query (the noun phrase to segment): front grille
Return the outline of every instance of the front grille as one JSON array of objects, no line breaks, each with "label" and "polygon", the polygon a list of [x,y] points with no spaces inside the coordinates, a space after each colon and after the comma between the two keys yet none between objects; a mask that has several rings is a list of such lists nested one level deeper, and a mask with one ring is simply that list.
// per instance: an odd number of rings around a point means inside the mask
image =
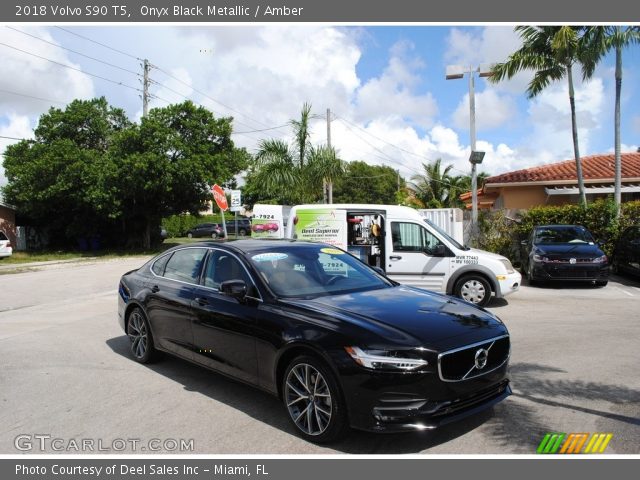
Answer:
[{"label": "front grille", "polygon": [[502,394],[506,389],[508,385],[508,380],[501,383],[481,392],[476,392],[472,395],[467,397],[457,399],[443,405],[432,415],[435,417],[449,415],[484,403]]},{"label": "front grille", "polygon": [[599,271],[599,267],[583,267],[561,266],[545,266],[544,270],[550,277],[557,278],[592,278],[598,275]]},{"label": "front grille", "polygon": [[486,374],[502,366],[508,360],[510,352],[510,343],[508,334],[481,342],[476,343],[442,353],[438,357],[438,365],[439,375],[442,380],[446,382],[455,382],[467,380]]}]

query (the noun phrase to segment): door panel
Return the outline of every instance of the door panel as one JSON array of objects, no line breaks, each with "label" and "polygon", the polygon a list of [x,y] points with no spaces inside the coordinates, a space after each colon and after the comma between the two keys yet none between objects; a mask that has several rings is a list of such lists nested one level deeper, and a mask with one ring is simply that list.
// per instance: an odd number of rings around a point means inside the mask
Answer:
[{"label": "door panel", "polygon": [[387,236],[386,272],[390,278],[401,283],[436,291],[444,292],[450,269],[450,256],[435,256],[434,251],[438,245],[443,245],[438,238],[433,235],[422,225],[410,222],[391,221],[391,236]]}]

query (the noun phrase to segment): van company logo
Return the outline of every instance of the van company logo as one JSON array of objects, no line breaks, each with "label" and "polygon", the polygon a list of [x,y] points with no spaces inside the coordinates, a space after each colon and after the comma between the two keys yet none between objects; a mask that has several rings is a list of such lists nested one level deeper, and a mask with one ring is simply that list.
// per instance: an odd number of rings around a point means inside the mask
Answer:
[{"label": "van company logo", "polygon": [[547,433],[543,438],[537,449],[537,454],[576,454],[580,453],[587,454],[603,454],[613,436],[611,433],[568,433]]}]

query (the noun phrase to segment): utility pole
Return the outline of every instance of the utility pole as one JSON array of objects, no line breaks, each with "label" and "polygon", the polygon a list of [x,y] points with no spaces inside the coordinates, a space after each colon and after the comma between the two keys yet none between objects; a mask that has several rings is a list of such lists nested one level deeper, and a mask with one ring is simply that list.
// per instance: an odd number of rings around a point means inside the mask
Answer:
[{"label": "utility pole", "polygon": [[144,59],[143,62],[143,117],[146,117],[148,113],[149,93],[149,75],[150,65],[147,59]]},{"label": "utility pole", "polygon": [[[328,185],[326,179],[323,179],[323,198],[325,203],[332,203],[332,185]],[[328,151],[331,152],[331,119],[330,108],[327,108],[326,114],[327,132],[327,143]],[[327,201],[327,190],[329,190],[328,195],[328,202]]]}]

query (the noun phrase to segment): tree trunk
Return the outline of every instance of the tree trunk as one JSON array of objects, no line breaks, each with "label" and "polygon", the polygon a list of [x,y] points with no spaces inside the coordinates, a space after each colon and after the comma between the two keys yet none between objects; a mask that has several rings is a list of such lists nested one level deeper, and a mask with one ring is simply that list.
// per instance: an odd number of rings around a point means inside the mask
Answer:
[{"label": "tree trunk", "polygon": [[147,218],[146,225],[144,235],[144,244],[143,246],[145,250],[150,250],[151,246],[151,221]]},{"label": "tree trunk", "polygon": [[328,194],[329,204],[332,204],[333,202],[333,183],[334,182],[330,181],[328,183]]},{"label": "tree trunk", "polygon": [[572,66],[567,64],[567,74],[569,90],[569,95],[571,111],[572,129],[573,143],[577,177],[580,198],[580,202],[583,206],[587,205],[582,169],[579,147],[577,124],[575,102],[575,97],[572,73]]},{"label": "tree trunk", "polygon": [[621,207],[621,149],[620,126],[620,105],[621,97],[622,75],[622,49],[620,45],[616,45],[616,62],[615,77],[616,83],[614,125],[614,132],[615,170],[614,193],[614,200],[616,205],[617,215],[619,218]]}]

